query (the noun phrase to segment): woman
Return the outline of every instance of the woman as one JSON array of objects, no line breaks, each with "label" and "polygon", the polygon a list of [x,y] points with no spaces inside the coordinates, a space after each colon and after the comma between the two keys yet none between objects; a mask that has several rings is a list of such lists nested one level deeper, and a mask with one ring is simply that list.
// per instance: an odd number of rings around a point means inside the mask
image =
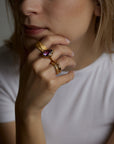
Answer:
[{"label": "woman", "polygon": [[[0,76],[1,80],[0,91],[0,122],[0,132],[2,143],[33,144],[102,144],[107,143],[113,131],[114,121],[114,71],[113,36],[113,26],[114,0],[61,0],[24,0],[26,1],[8,0],[13,13],[15,25],[15,30],[12,37],[2,49],[0,62],[1,70],[2,70]],[[114,142],[111,138],[110,143]]]}]

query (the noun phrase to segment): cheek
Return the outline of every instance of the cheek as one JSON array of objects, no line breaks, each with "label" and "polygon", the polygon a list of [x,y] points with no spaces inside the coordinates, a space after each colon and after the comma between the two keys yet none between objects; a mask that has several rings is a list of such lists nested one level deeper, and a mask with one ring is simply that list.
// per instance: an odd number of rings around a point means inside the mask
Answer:
[{"label": "cheek", "polygon": [[71,12],[68,16],[69,18],[70,16],[68,23],[67,23],[69,26],[67,30],[68,30],[68,33],[65,34],[69,34],[69,35],[71,39],[75,39],[75,38],[77,39],[85,35],[85,34],[89,28],[89,26],[90,26],[93,15],[93,11],[94,11],[93,7],[91,5],[87,5],[83,3],[83,4],[77,6],[76,8],[77,9],[73,11],[72,9]]},{"label": "cheek", "polygon": [[84,34],[87,30],[91,20],[93,13],[93,7],[92,2],[91,4],[89,0],[73,0],[67,1],[67,3],[64,2],[64,0],[63,1],[63,3],[61,2],[60,6],[59,4],[54,7],[54,9],[52,9],[52,13],[50,13],[50,18],[51,25],[53,29],[54,32],[58,34],[61,34],[70,38],[70,39],[74,39],[75,37],[79,37]]}]

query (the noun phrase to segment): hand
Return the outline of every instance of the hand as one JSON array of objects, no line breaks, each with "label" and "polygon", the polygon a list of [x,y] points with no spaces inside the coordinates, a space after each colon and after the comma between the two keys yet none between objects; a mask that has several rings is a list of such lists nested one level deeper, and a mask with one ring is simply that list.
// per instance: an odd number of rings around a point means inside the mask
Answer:
[{"label": "hand", "polygon": [[[62,85],[72,80],[74,76],[74,74],[72,71],[60,76],[56,76],[55,67],[50,64],[51,60],[48,58],[41,57],[40,54],[41,52],[36,48],[31,52],[29,53],[27,59],[20,72],[20,80],[18,96],[16,102],[16,109],[22,109],[20,110],[27,113],[31,113],[33,114],[37,113],[43,109],[50,101],[54,95],[57,89]],[[63,71],[67,66],[75,66],[75,63],[72,57],[72,51],[67,45],[69,44],[67,40],[63,37],[61,36],[55,35],[53,36],[48,36],[42,39],[40,42],[44,45],[49,49],[49,48],[53,49],[54,52],[52,56],[52,59],[56,61],[60,66]]]}]

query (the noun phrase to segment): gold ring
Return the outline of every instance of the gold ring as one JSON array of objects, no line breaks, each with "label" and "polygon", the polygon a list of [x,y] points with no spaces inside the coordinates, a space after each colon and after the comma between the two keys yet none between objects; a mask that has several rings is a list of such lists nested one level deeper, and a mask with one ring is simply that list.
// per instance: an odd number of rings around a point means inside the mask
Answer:
[{"label": "gold ring", "polygon": [[[37,47],[35,48],[38,48],[42,53],[42,57],[43,55],[44,54],[45,55],[45,51],[46,53],[49,52],[47,55],[48,59],[49,57],[51,61],[50,64],[51,64],[55,67],[56,73],[57,74],[59,74],[61,71],[61,66],[60,68],[59,64],[56,63],[51,57],[53,53],[53,50],[51,54],[51,51],[47,51],[49,49],[39,41],[38,41],[35,46]],[[47,56],[45,56],[45,57],[46,57]],[[44,53],[43,53],[43,52],[44,52]]]},{"label": "gold ring", "polygon": [[57,74],[59,74],[61,71],[61,66],[60,68],[59,63],[58,65],[55,61],[51,60],[50,64],[51,64],[55,67],[56,73]]},{"label": "gold ring", "polygon": [[53,50],[51,49],[47,49],[49,50],[45,50],[44,53],[43,51],[41,55],[44,57],[46,57],[51,58],[53,54]]},{"label": "gold ring", "polygon": [[43,52],[48,49],[48,48],[39,41],[36,43],[36,48],[37,48],[42,52]]}]

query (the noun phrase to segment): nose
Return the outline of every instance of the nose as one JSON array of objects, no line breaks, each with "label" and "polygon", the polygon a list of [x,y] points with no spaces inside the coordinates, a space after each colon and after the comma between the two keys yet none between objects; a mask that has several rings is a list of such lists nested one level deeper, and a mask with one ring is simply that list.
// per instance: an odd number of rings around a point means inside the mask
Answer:
[{"label": "nose", "polygon": [[24,0],[21,4],[21,9],[22,13],[26,16],[37,15],[40,13],[41,13],[42,9],[42,5],[41,0]]}]

